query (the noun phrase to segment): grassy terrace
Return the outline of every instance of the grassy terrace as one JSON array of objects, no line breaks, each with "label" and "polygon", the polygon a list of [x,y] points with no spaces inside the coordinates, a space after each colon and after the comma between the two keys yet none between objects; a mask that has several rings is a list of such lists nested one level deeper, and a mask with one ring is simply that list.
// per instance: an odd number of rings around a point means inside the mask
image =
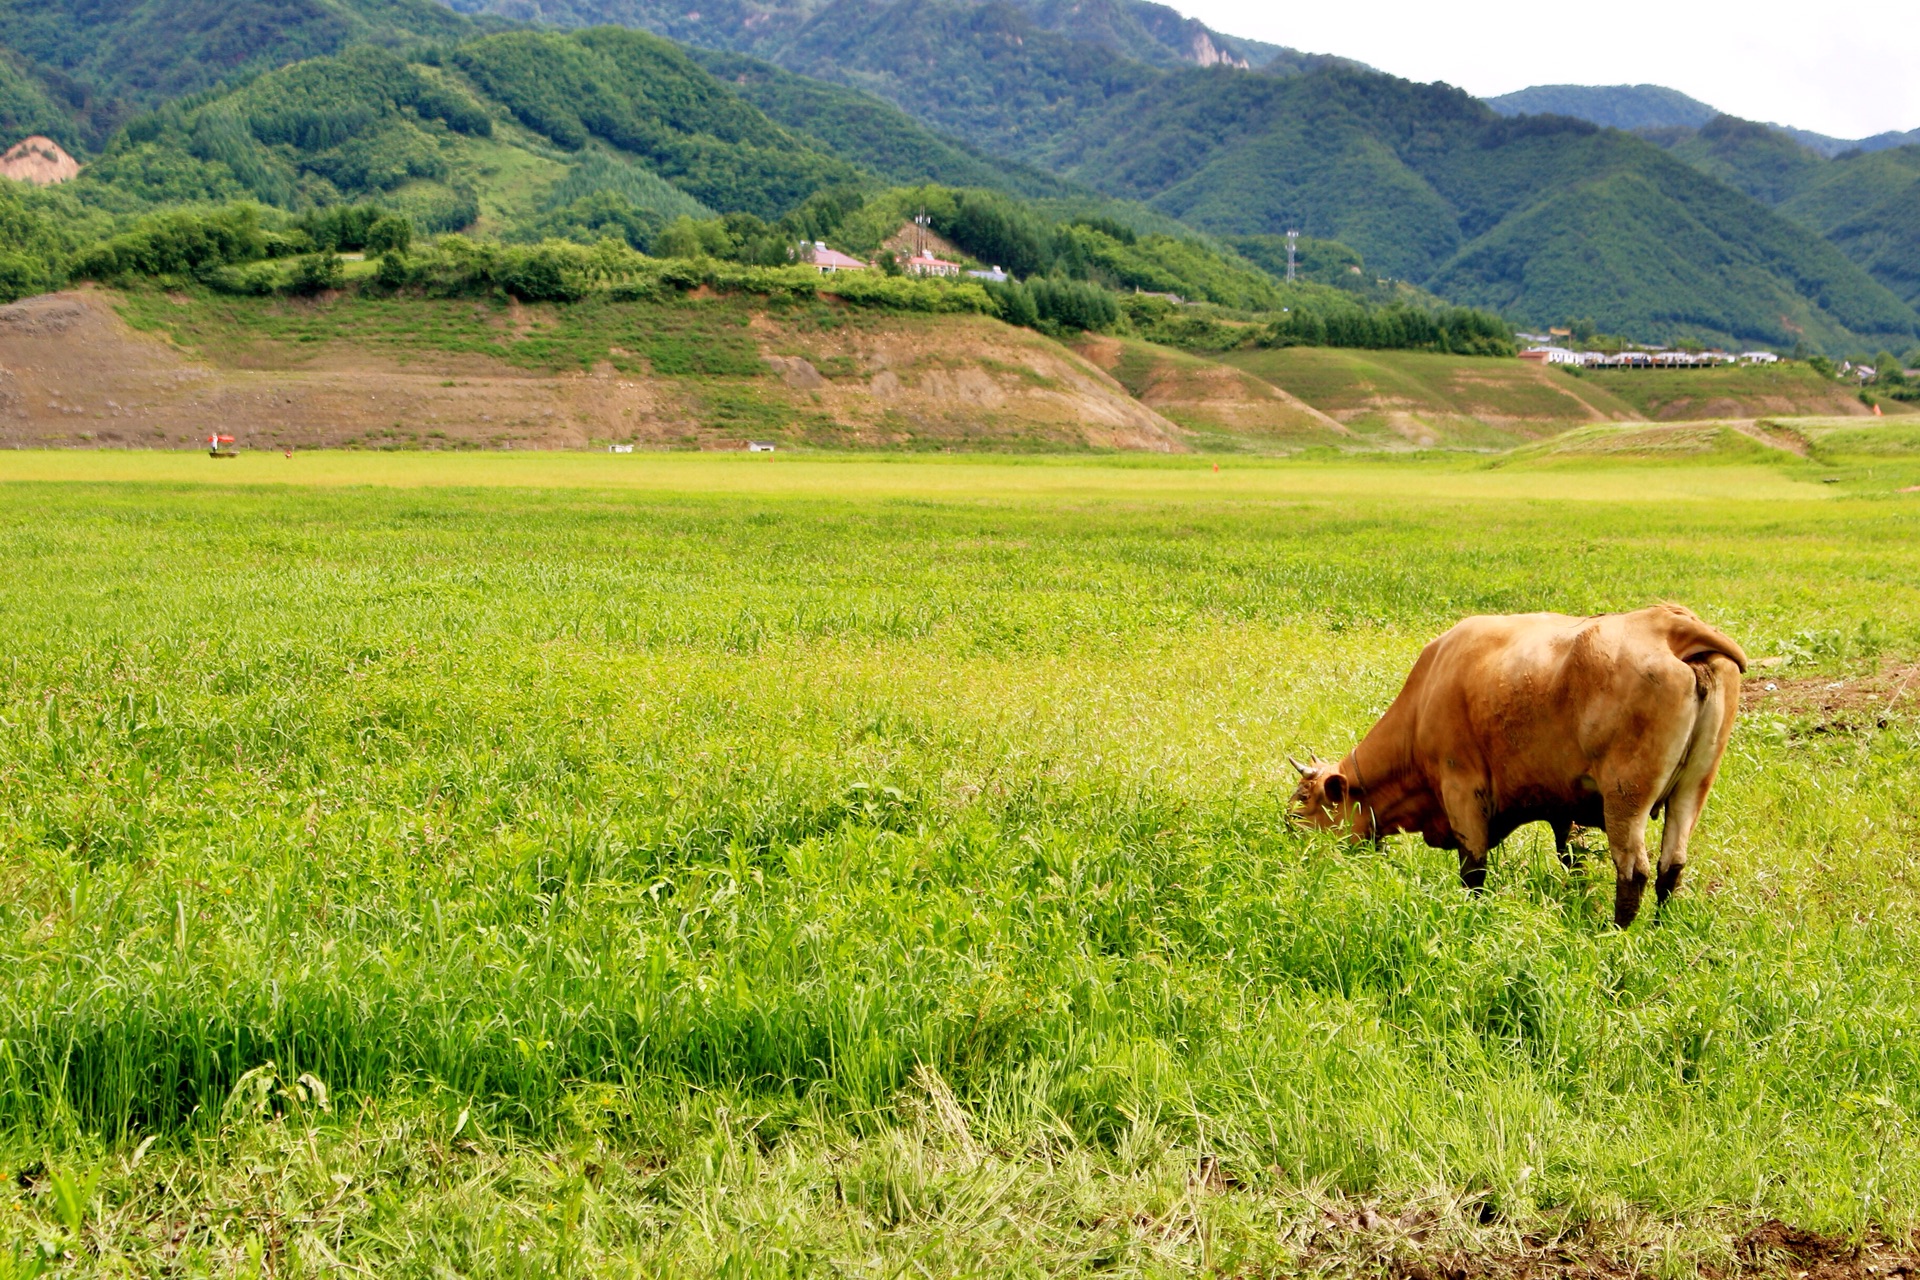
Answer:
[{"label": "grassy terrace", "polygon": [[[1736,1240],[1769,1217],[1845,1238],[1906,1234],[1920,1219],[1920,729],[1893,665],[1920,654],[1920,463],[1903,457],[1545,472],[1426,460],[1284,465],[571,455],[199,455],[0,453],[0,1218],[0,1272],[150,1275],[1180,1275],[1362,1271],[1464,1248],[1511,1257],[1541,1240],[1664,1275],[1734,1264]],[[1685,600],[1774,664],[1736,733],[1680,898],[1616,933],[1604,857],[1564,873],[1539,829],[1496,852],[1488,894],[1466,897],[1448,855],[1405,840],[1353,850],[1287,828],[1285,750],[1342,751],[1387,702],[1422,643],[1466,612],[1618,608]]]}]

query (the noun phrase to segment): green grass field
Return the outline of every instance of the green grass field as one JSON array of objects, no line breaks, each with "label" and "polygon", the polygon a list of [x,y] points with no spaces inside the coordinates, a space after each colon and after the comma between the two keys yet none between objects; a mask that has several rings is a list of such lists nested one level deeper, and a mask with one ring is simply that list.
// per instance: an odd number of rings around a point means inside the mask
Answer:
[{"label": "green grass field", "polygon": [[1601,856],[1565,873],[1539,828],[1498,850],[1484,897],[1460,890],[1451,856],[1406,840],[1354,849],[1288,827],[1286,751],[1341,752],[1386,704],[1422,643],[1465,613],[1689,603],[1737,637],[1786,691],[1847,689],[1920,652],[1920,463],[1892,460],[1532,472],[1453,461],[1238,463],[552,455],[277,455],[217,463],[193,455],[0,453],[0,1271],[0,1275],[1368,1276],[1456,1257],[1568,1256],[1668,1277],[1765,1265],[1734,1243],[1770,1217],[1846,1240],[1903,1236],[1920,1223],[1920,732],[1903,685],[1831,712],[1789,698],[1741,719],[1679,899],[1622,934],[1609,926],[1613,873]]}]

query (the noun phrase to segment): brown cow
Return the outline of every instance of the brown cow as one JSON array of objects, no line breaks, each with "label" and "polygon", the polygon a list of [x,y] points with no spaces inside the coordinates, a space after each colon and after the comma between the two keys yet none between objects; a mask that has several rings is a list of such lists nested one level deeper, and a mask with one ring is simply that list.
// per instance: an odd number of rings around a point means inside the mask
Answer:
[{"label": "brown cow", "polygon": [[1740,646],[1681,606],[1659,605],[1628,613],[1581,618],[1548,614],[1469,617],[1425,647],[1392,705],[1365,738],[1338,763],[1304,765],[1293,803],[1301,818],[1321,828],[1344,827],[1363,840],[1416,831],[1433,847],[1458,850],[1462,882],[1472,890],[1484,885],[1487,853],[1516,828],[1532,821],[1548,821],[1564,858],[1572,824],[1604,828],[1616,867],[1615,925],[1625,927],[1635,919],[1650,871],[1646,842],[1647,820],[1665,807],[1656,898],[1663,903],[1680,884],[1689,838],[1715,777],[1734,719],[1746,658]]}]

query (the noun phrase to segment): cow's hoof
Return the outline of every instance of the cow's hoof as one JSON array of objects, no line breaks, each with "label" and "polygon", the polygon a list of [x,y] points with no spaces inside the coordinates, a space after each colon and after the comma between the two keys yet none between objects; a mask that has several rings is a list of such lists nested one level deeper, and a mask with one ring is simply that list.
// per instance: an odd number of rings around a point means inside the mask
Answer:
[{"label": "cow's hoof", "polygon": [[1646,885],[1646,876],[1641,874],[1628,879],[1617,880],[1614,919],[1616,927],[1623,929],[1631,925],[1638,913]]},{"label": "cow's hoof", "polygon": [[1656,883],[1657,905],[1664,906],[1669,897],[1678,890],[1684,870],[1683,866],[1678,865],[1660,870]]}]

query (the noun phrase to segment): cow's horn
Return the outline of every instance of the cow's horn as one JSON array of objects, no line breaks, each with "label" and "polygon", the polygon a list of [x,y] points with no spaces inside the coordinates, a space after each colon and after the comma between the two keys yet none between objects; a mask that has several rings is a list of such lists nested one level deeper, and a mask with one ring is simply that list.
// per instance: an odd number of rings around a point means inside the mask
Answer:
[{"label": "cow's horn", "polygon": [[1303,778],[1308,772],[1308,767],[1302,764],[1289,754],[1285,757]]}]

